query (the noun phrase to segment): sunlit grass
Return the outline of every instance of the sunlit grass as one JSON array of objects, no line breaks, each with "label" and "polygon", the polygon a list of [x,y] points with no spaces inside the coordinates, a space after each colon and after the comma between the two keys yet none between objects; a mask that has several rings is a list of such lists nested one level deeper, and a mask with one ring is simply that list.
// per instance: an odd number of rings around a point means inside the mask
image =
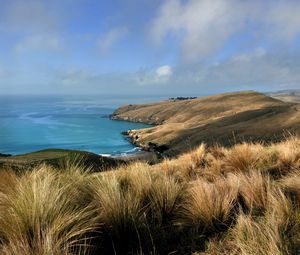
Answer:
[{"label": "sunlit grass", "polygon": [[16,174],[8,169],[0,170],[0,254],[12,255],[17,254],[31,255],[54,254],[70,255],[75,254],[240,254],[248,255],[257,254],[298,254],[300,250],[300,142],[298,137],[292,137],[280,143],[268,145],[245,143],[228,148],[218,147],[208,148],[204,145],[175,159],[166,159],[162,162],[153,166],[139,162],[126,165],[110,171],[96,173],[82,167],[76,160],[62,163],[57,170],[43,164],[32,171]]}]

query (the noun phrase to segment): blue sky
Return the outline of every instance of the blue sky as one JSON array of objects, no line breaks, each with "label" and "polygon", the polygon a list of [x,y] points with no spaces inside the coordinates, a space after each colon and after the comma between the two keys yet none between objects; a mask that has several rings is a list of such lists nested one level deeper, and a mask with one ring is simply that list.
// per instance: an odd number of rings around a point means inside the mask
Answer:
[{"label": "blue sky", "polygon": [[146,0],[29,0],[0,0],[0,94],[163,94],[194,95],[211,94],[220,92],[252,89],[262,91],[300,88],[300,1],[295,0]]}]

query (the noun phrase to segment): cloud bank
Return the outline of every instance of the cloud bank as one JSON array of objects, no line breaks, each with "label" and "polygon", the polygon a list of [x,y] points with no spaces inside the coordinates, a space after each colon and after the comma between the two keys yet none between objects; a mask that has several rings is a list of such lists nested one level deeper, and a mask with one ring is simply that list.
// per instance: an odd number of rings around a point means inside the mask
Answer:
[{"label": "cloud bank", "polygon": [[273,44],[285,42],[288,43],[300,34],[300,15],[296,14],[300,12],[300,2],[292,0],[286,1],[278,0],[280,1],[240,0],[191,0],[187,1],[173,0],[167,0],[159,9],[158,13],[152,23],[151,34],[154,41],[158,44],[162,44],[167,35],[174,34],[180,42],[181,51],[183,59],[189,61],[194,61],[201,60],[216,53],[223,48],[226,43],[235,35],[243,32],[249,34],[258,41],[270,40]]},{"label": "cloud bank", "polygon": [[103,36],[99,38],[97,43],[100,50],[101,54],[107,54],[112,47],[121,40],[125,37],[128,32],[128,28],[126,26],[122,26],[120,27],[116,27],[111,29],[108,33]]},{"label": "cloud bank", "polygon": [[179,95],[188,92],[199,95],[231,90],[254,89],[264,91],[293,88],[300,88],[300,0],[177,0],[147,1],[97,1],[93,2],[80,1],[12,0],[3,0],[0,12],[0,55],[2,70],[0,67],[0,94],[9,89],[12,93],[98,93],[111,94],[116,93],[163,94],[174,93]]}]

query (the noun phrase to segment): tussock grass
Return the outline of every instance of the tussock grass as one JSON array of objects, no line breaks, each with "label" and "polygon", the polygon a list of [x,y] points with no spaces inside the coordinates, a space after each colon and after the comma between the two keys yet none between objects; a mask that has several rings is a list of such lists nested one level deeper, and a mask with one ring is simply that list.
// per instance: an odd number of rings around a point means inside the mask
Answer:
[{"label": "tussock grass", "polygon": [[106,239],[109,247],[105,243],[103,249],[112,249],[119,252],[123,250],[129,252],[131,247],[130,246],[131,242],[136,242],[135,237],[138,238],[139,233],[137,228],[143,223],[143,217],[141,201],[138,193],[132,192],[128,192],[128,190],[124,190],[121,184],[116,176],[97,176],[91,180],[90,186],[93,193],[93,198],[99,217],[99,221],[102,225],[102,231],[104,235],[104,239]]},{"label": "tussock grass", "polygon": [[179,182],[173,178],[167,176],[163,176],[155,179],[152,183],[151,188],[148,193],[149,203],[149,208],[151,211],[152,220],[156,224],[162,225],[165,224],[169,224],[176,220],[176,217],[180,211],[183,200],[185,193],[185,184]]},{"label": "tussock grass", "polygon": [[9,190],[13,189],[17,182],[17,177],[15,173],[11,170],[4,170],[0,171],[0,197],[3,197]]},{"label": "tussock grass", "polygon": [[283,142],[278,144],[276,144],[271,147],[275,152],[277,157],[276,158],[277,160],[276,165],[278,169],[284,173],[289,173],[291,169],[299,169],[300,167],[300,139],[296,137],[290,137]]},{"label": "tussock grass", "polygon": [[272,192],[272,184],[269,175],[264,175],[259,171],[252,170],[249,174],[239,174],[236,176],[239,183],[239,191],[241,203],[245,207],[243,208],[247,210],[252,214],[256,214],[263,213],[267,206],[269,196]]},{"label": "tussock grass", "polygon": [[184,166],[188,176],[193,176],[195,175],[197,170],[205,165],[206,161],[206,146],[203,144],[202,143],[199,147],[189,153],[186,153],[179,157],[179,160],[182,166],[183,164]]},{"label": "tussock grass", "polygon": [[182,155],[175,159],[166,159],[162,162],[153,166],[137,162],[108,171],[96,173],[83,167],[75,160],[64,162],[56,169],[43,165],[31,171],[16,174],[9,170],[0,170],[0,254],[10,255],[19,254],[31,255],[54,254],[73,255],[82,254],[237,254],[247,255],[300,254],[300,138],[290,137],[280,143],[267,145],[242,143],[229,148],[200,146],[193,151]]},{"label": "tussock grass", "polygon": [[3,192],[1,203],[0,222],[1,254],[70,254],[74,251],[80,252],[82,246],[88,243],[87,234],[95,228],[97,216],[91,206],[80,207],[82,198],[76,189],[77,185],[70,179],[67,183],[65,178],[61,179],[61,176],[50,168],[43,166],[42,167],[26,174],[19,178],[16,177],[14,187]]},{"label": "tussock grass", "polygon": [[299,171],[294,171],[280,180],[280,181],[282,188],[294,198],[294,202],[300,205],[300,171],[298,170]]},{"label": "tussock grass", "polygon": [[240,144],[236,145],[232,148],[226,152],[224,160],[225,165],[228,169],[230,171],[247,171],[255,166],[260,159],[261,157],[261,152],[263,152],[263,148],[261,145],[257,144],[252,144],[242,143],[244,144]]},{"label": "tussock grass", "polygon": [[200,233],[217,231],[229,224],[232,219],[232,215],[235,204],[237,199],[238,191],[237,187],[231,186],[225,179],[221,178],[214,183],[210,183],[204,180],[199,179],[199,180],[193,182],[188,190],[187,198],[183,206],[183,220],[186,225],[196,228],[196,230],[202,232]]},{"label": "tussock grass", "polygon": [[284,250],[282,248],[283,244],[282,244],[278,227],[276,224],[274,225],[269,222],[262,219],[258,220],[254,220],[251,216],[239,215],[236,226],[232,230],[230,234],[231,238],[230,244],[232,247],[233,254],[264,254],[268,255],[283,254]]}]

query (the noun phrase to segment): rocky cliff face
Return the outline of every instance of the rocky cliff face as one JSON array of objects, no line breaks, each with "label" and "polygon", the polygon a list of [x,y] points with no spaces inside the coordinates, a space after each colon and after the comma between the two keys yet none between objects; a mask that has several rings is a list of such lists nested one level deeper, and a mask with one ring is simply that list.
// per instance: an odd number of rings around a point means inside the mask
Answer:
[{"label": "rocky cliff face", "polygon": [[133,105],[129,105],[121,107],[112,114],[111,118],[117,120],[122,120],[140,122],[156,125],[155,127],[138,130],[131,130],[126,133],[134,143],[148,150],[157,150],[161,153],[172,156],[189,150],[203,142],[212,145],[217,143],[228,146],[236,142],[247,141],[274,141],[281,140],[286,133],[285,132],[300,134],[300,106],[296,103],[287,103],[253,91],[245,91],[247,92],[227,93],[209,97],[186,100],[169,100],[153,104]]}]

